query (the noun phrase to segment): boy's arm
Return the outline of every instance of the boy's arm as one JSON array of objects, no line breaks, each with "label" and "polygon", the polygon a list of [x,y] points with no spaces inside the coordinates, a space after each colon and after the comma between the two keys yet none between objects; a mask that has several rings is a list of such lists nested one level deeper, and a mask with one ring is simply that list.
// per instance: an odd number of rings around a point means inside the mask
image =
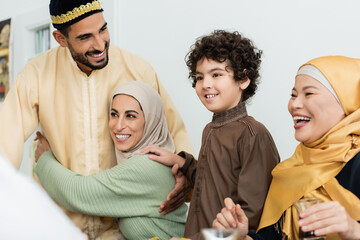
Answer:
[{"label": "boy's arm", "polygon": [[156,145],[149,145],[151,146],[147,146],[143,149],[140,152],[141,155],[147,154],[151,154],[148,157],[149,159],[160,163],[167,166],[172,167],[176,164],[180,167],[184,166],[185,160],[185,159],[174,153],[160,147]]},{"label": "boy's arm", "polygon": [[15,83],[10,89],[0,110],[0,150],[5,156],[16,168],[20,168],[23,153],[24,143],[27,139],[35,130],[38,125],[38,87],[36,81],[36,74],[30,65],[27,65],[18,76]]},{"label": "boy's arm", "polygon": [[275,145],[271,136],[265,128],[266,127],[255,127],[254,125],[255,134],[252,134],[250,130],[238,143],[239,157],[241,164],[241,169],[238,178],[237,191],[239,202],[238,202],[241,206],[249,220],[249,230],[256,230],[258,226],[262,212],[263,207],[271,180],[271,171],[279,161],[279,156]]},{"label": "boy's arm", "polygon": [[197,166],[197,161],[192,154],[183,151],[178,154],[178,155],[186,160],[184,164],[179,170],[184,173],[184,174],[186,177],[190,182],[192,188],[194,187],[195,181],[196,172]]}]

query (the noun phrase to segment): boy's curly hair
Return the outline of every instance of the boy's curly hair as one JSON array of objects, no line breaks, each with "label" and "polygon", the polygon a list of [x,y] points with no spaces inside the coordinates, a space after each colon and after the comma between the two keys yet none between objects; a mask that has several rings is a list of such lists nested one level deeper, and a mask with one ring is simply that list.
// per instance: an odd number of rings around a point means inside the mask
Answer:
[{"label": "boy's curly hair", "polygon": [[262,51],[257,49],[249,39],[244,37],[236,31],[232,33],[222,30],[215,30],[212,34],[199,38],[191,48],[190,52],[186,56],[187,58],[186,63],[189,69],[189,78],[192,78],[192,86],[195,87],[197,81],[195,76],[196,72],[197,63],[204,58],[220,62],[229,61],[231,65],[229,67],[233,70],[235,81],[240,81],[247,77],[250,79],[250,84],[243,92],[242,97],[242,101],[245,101],[254,95],[257,88]]}]

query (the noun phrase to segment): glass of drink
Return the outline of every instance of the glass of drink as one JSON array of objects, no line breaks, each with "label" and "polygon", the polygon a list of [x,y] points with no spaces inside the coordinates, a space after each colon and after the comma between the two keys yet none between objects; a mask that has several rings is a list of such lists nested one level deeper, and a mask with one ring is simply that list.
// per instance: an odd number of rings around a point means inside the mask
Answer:
[{"label": "glass of drink", "polygon": [[231,240],[235,239],[234,236],[235,238],[236,229],[220,229],[206,228],[201,230],[202,234],[203,235],[205,240]]},{"label": "glass of drink", "polygon": [[[300,212],[301,213],[309,207],[311,206],[322,202],[322,200],[317,198],[303,198],[293,203],[293,205],[296,209],[299,216],[300,216]],[[315,236],[315,235],[314,231],[304,232],[301,229],[301,227],[299,227],[299,239],[306,240],[318,240],[325,239],[325,236]]]}]

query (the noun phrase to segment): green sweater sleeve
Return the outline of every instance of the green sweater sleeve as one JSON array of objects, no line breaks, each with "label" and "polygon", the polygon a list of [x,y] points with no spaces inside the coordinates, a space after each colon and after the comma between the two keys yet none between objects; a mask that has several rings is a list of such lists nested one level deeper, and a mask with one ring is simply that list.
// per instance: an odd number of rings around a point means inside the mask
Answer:
[{"label": "green sweater sleeve", "polygon": [[[35,171],[46,190],[53,199],[68,210],[92,215],[118,217],[118,218],[143,216],[150,217],[162,217],[158,212],[159,205],[165,200],[167,195],[173,188],[175,184],[170,168],[148,159],[147,155],[139,156],[141,155],[134,156],[122,163],[112,168],[90,176],[83,176],[67,169],[59,163],[51,152],[46,152],[40,158],[35,169]],[[180,209],[169,216],[171,221],[181,222],[185,221],[184,209]]]}]

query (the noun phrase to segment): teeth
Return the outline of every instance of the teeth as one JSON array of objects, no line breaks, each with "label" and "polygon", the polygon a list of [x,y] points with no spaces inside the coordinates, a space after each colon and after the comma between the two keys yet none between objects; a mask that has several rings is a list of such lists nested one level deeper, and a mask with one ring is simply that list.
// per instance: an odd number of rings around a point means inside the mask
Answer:
[{"label": "teeth", "polygon": [[100,57],[105,53],[103,52],[99,54],[94,54],[93,57]]},{"label": "teeth", "polygon": [[117,139],[123,140],[130,137],[130,135],[123,135],[117,134],[115,135]]},{"label": "teeth", "polygon": [[310,118],[306,117],[296,116],[292,118],[296,121],[302,121],[300,120],[306,121],[310,121]]},{"label": "teeth", "polygon": [[206,95],[205,98],[212,98],[216,96],[216,94],[208,94],[210,95]]}]

